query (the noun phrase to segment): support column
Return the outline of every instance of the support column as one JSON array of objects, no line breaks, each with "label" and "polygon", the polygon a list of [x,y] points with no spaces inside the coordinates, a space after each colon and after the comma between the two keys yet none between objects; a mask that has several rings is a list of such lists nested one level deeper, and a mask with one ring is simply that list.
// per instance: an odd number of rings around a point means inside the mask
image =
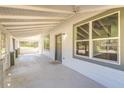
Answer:
[{"label": "support column", "polygon": [[41,33],[38,44],[39,50],[39,54],[42,54],[43,52],[43,37]]}]

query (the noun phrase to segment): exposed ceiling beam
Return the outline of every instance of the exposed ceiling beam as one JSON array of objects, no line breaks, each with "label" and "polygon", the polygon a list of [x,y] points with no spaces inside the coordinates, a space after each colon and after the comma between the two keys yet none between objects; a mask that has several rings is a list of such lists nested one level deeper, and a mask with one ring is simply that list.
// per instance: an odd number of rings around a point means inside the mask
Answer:
[{"label": "exposed ceiling beam", "polygon": [[0,24],[7,25],[28,25],[41,24],[56,24],[61,22],[56,21],[54,22],[3,22]]},{"label": "exposed ceiling beam", "polygon": [[47,29],[45,28],[49,29],[54,27],[45,27],[47,28],[43,27],[33,27],[31,28],[26,28],[14,29],[6,29],[9,31],[21,31],[31,29],[35,30],[40,29]]},{"label": "exposed ceiling beam", "polygon": [[12,35],[18,38],[21,37],[21,38],[24,37],[28,37],[41,34],[43,32],[30,32],[32,33],[29,32],[27,33],[11,33]]},{"label": "exposed ceiling beam", "polygon": [[62,10],[58,9],[54,9],[42,7],[31,6],[23,5],[1,5],[0,7],[11,8],[20,9],[31,10],[36,11],[47,12],[60,13],[73,14],[73,12],[72,11]]},{"label": "exposed ceiling beam", "polygon": [[49,29],[43,29],[45,30],[41,29],[42,30],[38,29],[40,30],[32,30],[22,31],[18,31],[10,32],[16,34],[20,33],[24,33],[33,32],[40,32],[48,30]]},{"label": "exposed ceiling beam", "polygon": [[24,32],[22,31],[34,30],[41,30],[50,29],[54,27],[48,27],[50,28],[46,27],[48,28],[34,28],[24,29],[12,30],[7,30],[10,32],[20,32],[18,31],[22,32],[20,31]]},{"label": "exposed ceiling beam", "polygon": [[[53,24],[55,23],[51,24],[24,24],[18,25],[20,24],[16,25],[10,25],[12,24],[8,25],[4,25],[2,26],[9,27],[16,27],[29,26],[40,26],[38,25],[47,26],[51,26],[55,25],[54,26],[59,24]],[[0,24],[1,24],[1,23],[0,22]]]},{"label": "exposed ceiling beam", "polygon": [[10,30],[11,28],[12,30],[15,29],[20,29],[33,28],[40,28],[49,27],[53,27],[57,25],[36,25],[34,26],[11,26],[13,27],[9,26],[11,27],[7,27],[5,28]]},{"label": "exposed ceiling beam", "polygon": [[[42,31],[30,31],[32,30],[26,32],[22,32],[18,33],[20,32],[16,33],[12,33],[11,31],[11,34],[16,35],[22,35],[20,34],[27,36],[31,34],[34,35],[34,33],[42,33]],[[31,32],[31,33],[30,34],[30,32]]]},{"label": "exposed ceiling beam", "polygon": [[67,19],[65,17],[61,17],[49,16],[30,16],[16,15],[0,15],[0,19],[60,19],[58,20],[63,19]]}]

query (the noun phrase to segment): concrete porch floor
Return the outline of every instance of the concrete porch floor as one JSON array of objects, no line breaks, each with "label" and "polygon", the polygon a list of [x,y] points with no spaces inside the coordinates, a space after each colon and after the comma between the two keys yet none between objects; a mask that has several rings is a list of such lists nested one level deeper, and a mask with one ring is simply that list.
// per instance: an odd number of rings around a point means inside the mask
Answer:
[{"label": "concrete porch floor", "polygon": [[43,55],[22,55],[16,60],[16,64],[6,73],[6,78],[4,82],[4,87],[19,88],[86,88],[84,87],[90,88],[94,88],[105,87],[100,84],[79,73],[61,64],[52,64],[50,63],[51,59]]}]

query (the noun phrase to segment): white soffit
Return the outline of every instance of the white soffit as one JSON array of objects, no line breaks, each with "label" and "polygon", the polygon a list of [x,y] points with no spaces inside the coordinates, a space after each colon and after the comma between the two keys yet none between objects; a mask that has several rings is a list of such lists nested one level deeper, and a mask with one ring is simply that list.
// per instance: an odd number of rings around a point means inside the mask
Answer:
[{"label": "white soffit", "polygon": [[79,13],[84,13],[84,16],[90,13],[96,12],[109,9],[112,8],[121,7],[123,6],[118,6],[94,5],[80,5],[76,6],[72,5],[29,5],[0,5],[0,24],[1,24],[6,28],[8,32],[10,32],[14,35],[18,37],[19,36],[27,36],[41,33],[43,31],[49,31],[54,28],[58,26],[59,24],[68,19],[74,16],[75,14],[76,13],[81,14]]}]

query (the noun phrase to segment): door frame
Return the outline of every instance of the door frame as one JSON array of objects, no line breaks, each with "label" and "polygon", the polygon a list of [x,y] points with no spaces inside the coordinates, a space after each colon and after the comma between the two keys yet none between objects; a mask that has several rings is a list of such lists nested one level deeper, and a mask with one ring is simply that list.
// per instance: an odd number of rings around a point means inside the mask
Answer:
[{"label": "door frame", "polygon": [[[60,61],[62,64],[62,33],[55,35],[55,60]],[[57,37],[60,36],[61,36],[61,61],[59,60],[57,60]]]}]

